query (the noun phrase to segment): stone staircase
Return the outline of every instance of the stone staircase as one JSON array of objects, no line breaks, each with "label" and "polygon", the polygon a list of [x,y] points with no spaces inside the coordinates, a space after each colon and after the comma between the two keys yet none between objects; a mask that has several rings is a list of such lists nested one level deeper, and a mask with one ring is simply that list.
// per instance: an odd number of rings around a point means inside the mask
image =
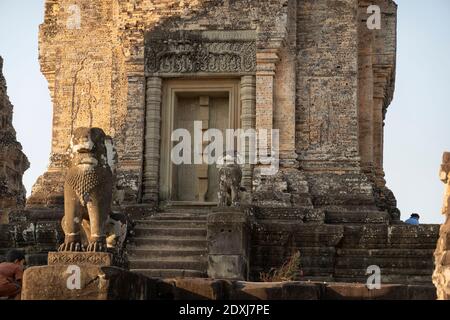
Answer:
[{"label": "stone staircase", "polygon": [[144,220],[136,220],[135,233],[132,243],[128,250],[129,256],[130,270],[151,277],[171,278],[180,277],[207,277],[207,251],[206,228],[208,207],[182,206],[173,206],[165,209],[164,211]]}]

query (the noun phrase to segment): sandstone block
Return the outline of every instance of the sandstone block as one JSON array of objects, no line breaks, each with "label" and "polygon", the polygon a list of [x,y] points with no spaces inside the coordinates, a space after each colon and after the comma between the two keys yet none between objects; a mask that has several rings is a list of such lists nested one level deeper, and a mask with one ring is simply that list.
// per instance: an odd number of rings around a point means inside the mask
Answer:
[{"label": "sandstone block", "polygon": [[147,278],[116,267],[104,267],[93,265],[84,265],[80,266],[80,285],[79,289],[69,289],[67,283],[70,276],[74,277],[68,270],[68,265],[50,265],[30,268],[25,271],[23,280],[22,299],[25,300],[140,300],[151,298],[151,291],[152,285]]}]

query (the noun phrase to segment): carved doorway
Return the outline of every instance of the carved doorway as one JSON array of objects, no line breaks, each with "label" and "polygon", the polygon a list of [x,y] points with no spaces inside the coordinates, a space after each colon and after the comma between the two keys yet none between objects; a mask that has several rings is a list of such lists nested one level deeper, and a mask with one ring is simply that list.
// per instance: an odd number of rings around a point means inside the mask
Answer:
[{"label": "carved doorway", "polygon": [[[204,162],[200,164],[194,164],[194,157],[195,124],[197,120],[197,132],[199,132],[199,122],[203,134],[208,129],[217,129],[221,131],[225,140],[225,129],[237,129],[239,125],[240,108],[239,101],[239,80],[219,80],[196,81],[192,80],[169,80],[164,82],[163,89],[162,114],[162,127],[160,177],[160,199],[164,201],[198,203],[217,203],[218,179],[217,165],[209,165]],[[172,134],[177,128],[189,132],[191,151],[189,156],[191,163],[174,164],[171,157],[172,148],[182,141],[172,141]],[[201,151],[207,146],[209,142],[204,142]]]}]

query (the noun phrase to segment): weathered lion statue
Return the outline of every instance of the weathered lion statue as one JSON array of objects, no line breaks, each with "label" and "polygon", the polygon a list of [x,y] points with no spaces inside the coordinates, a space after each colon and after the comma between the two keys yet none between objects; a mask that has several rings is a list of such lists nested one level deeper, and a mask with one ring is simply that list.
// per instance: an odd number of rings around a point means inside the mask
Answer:
[{"label": "weathered lion statue", "polygon": [[238,155],[233,156],[229,154],[219,159],[218,164],[219,172],[218,170],[219,178],[219,189],[218,194],[219,206],[222,207],[231,206],[236,207],[240,205],[240,194],[242,175],[242,171],[240,166],[238,163]]},{"label": "weathered lion statue", "polygon": [[62,221],[62,225],[65,235],[65,242],[59,247],[59,251],[75,251],[102,252],[118,244],[121,234],[126,231],[122,230],[119,222],[111,219],[111,212],[113,177],[112,168],[114,164],[115,156],[111,138],[105,135],[104,131],[99,128],[77,128],[73,133],[70,146],[71,164],[67,172],[64,188],[64,217]]}]

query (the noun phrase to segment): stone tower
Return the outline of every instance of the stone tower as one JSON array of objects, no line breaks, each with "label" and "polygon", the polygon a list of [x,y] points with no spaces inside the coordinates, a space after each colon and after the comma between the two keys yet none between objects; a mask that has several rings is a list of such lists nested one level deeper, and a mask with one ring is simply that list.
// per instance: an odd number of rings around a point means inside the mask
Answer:
[{"label": "stone tower", "polygon": [[1,145],[0,154],[0,223],[7,223],[8,219],[8,212],[13,209],[22,208],[25,204],[26,191],[22,183],[22,178],[24,173],[29,167],[28,159],[22,151],[22,146],[16,139],[16,132],[12,125],[13,107],[7,94],[7,88],[5,79],[2,72],[3,68],[3,60],[0,56],[0,147]]},{"label": "stone tower", "polygon": [[[103,0],[94,2],[47,0],[45,18],[40,30],[40,60],[42,72],[47,78],[54,105],[52,154],[49,169],[34,186],[28,205],[59,206],[62,202],[62,181],[70,136],[74,128],[81,126],[101,127],[116,140],[119,159],[116,202],[120,204],[142,204],[157,205],[162,202],[196,199],[197,186],[204,182],[213,190],[214,184],[190,169],[174,170],[170,164],[170,133],[187,118],[181,114],[188,106],[209,112],[190,113],[194,120],[210,121],[206,127],[279,130],[279,146],[280,170],[277,175],[269,177],[261,176],[262,162],[244,167],[243,183],[251,203],[259,206],[317,208],[350,211],[366,210],[388,212],[393,220],[398,220],[399,216],[394,196],[385,185],[383,169],[383,128],[386,111],[393,97],[395,75],[396,39],[396,4],[390,0],[373,1],[381,8],[381,30],[369,30],[366,23],[368,2],[361,0],[346,0],[330,6],[326,1],[303,1],[289,0],[252,2],[211,0],[154,2],[150,1],[121,1]],[[193,176],[193,181],[185,183],[176,179],[185,173]]]}]

